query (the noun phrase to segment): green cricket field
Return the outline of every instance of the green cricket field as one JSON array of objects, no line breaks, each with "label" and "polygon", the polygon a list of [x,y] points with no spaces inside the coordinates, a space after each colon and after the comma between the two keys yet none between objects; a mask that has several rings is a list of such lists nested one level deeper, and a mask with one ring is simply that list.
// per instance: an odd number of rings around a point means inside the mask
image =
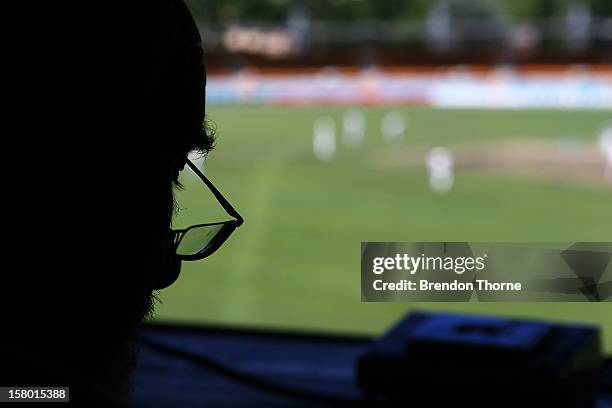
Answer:
[{"label": "green cricket field", "polygon": [[[410,107],[362,107],[365,123],[363,143],[344,143],[343,107],[232,107],[212,106],[207,114],[217,125],[217,145],[205,161],[205,172],[247,220],[218,252],[203,261],[184,263],[180,279],[170,288],[160,292],[156,315],[157,320],[337,333],[379,334],[405,313],[415,309],[490,314],[593,323],[603,328],[606,352],[612,352],[612,303],[362,303],[360,295],[360,242],[365,241],[419,241],[544,242],[612,241],[612,186],[605,176],[605,160],[598,150],[598,137],[603,127],[612,124],[612,111],[485,110],[434,109]],[[186,174],[183,178],[184,189],[177,192],[176,227],[225,220],[227,216],[201,182]],[[454,155],[453,188],[443,195],[430,188],[426,158],[428,150],[441,145]],[[336,142],[328,160],[318,160],[313,153],[313,126],[320,117],[330,117],[335,123]],[[402,118],[405,128],[391,142],[384,137],[384,117],[390,112]]]}]

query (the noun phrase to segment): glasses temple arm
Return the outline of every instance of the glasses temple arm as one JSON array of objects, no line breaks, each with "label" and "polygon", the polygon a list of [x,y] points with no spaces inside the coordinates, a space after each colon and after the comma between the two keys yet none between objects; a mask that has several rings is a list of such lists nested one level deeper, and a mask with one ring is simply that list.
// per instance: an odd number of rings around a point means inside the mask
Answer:
[{"label": "glasses temple arm", "polygon": [[243,219],[240,215],[227,200],[221,193],[212,183],[200,170],[191,160],[187,159],[186,163],[206,185],[210,190],[213,194],[217,200],[230,216],[234,217],[241,224],[243,223]]}]

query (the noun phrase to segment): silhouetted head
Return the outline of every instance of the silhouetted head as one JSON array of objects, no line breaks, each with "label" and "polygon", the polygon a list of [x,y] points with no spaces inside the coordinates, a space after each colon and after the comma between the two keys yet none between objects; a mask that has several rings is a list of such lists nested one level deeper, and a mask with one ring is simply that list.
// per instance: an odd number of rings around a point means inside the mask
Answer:
[{"label": "silhouetted head", "polygon": [[118,9],[108,14],[110,19],[91,24],[86,32],[77,31],[51,55],[37,58],[40,78],[24,79],[23,91],[28,93],[15,139],[24,144],[18,152],[22,162],[8,177],[17,180],[10,192],[12,205],[8,227],[13,233],[6,268],[9,280],[4,287],[3,312],[7,326],[2,352],[15,360],[3,367],[3,385],[29,385],[73,384],[76,399],[80,390],[113,394],[124,392],[130,362],[131,338],[140,321],[151,311],[154,291],[176,280],[181,263],[173,256],[169,229],[173,212],[173,184],[190,151],[199,150],[204,154],[212,147],[212,137],[204,124],[205,110],[204,98],[205,78],[204,61],[198,31],[185,5],[178,0],[156,0],[144,2],[132,10]]}]

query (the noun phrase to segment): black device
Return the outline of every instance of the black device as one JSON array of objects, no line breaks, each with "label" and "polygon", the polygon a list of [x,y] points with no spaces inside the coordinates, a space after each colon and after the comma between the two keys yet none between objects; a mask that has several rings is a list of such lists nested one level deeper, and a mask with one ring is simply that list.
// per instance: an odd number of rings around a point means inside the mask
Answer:
[{"label": "black device", "polygon": [[599,328],[593,326],[577,324],[562,324],[506,318],[463,315],[419,313],[411,313],[378,340],[372,343],[357,361],[357,380],[360,387],[374,400],[410,406],[565,407],[592,407],[599,387],[603,361]]}]

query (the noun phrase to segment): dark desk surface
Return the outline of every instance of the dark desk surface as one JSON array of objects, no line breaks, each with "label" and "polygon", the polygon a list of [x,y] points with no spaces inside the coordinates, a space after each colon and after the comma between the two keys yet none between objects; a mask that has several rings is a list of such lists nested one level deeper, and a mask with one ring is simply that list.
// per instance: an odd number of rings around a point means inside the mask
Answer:
[{"label": "dark desk surface", "polygon": [[[169,345],[194,354],[204,355],[239,370],[288,387],[309,390],[317,394],[328,394],[354,399],[362,396],[355,384],[354,369],[356,358],[366,347],[370,339],[307,335],[297,335],[265,331],[156,325],[145,328],[143,336],[157,342]],[[264,391],[241,383],[185,359],[163,353],[144,346],[140,352],[133,380],[133,396],[132,405],[136,407],[197,407],[262,406],[268,407],[283,406],[319,406],[323,404]],[[601,397],[597,408],[612,408],[612,395]]]}]

